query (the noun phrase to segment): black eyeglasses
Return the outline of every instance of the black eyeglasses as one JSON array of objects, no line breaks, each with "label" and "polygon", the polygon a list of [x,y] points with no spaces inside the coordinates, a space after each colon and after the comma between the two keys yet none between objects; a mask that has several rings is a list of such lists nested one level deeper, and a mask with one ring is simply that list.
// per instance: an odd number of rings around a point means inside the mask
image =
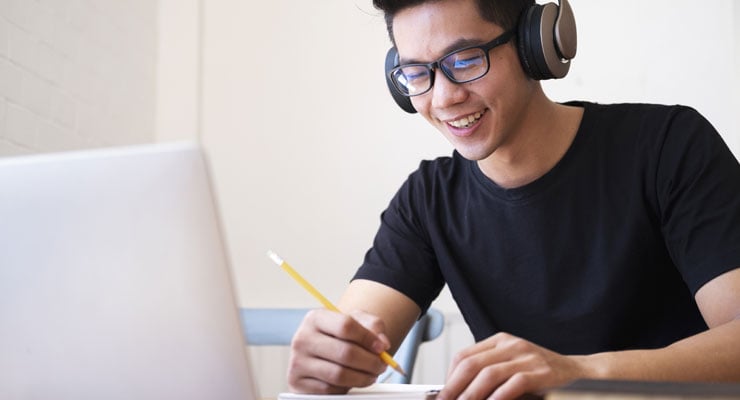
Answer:
[{"label": "black eyeglasses", "polygon": [[434,86],[434,70],[439,68],[450,81],[457,83],[466,83],[480,78],[487,74],[490,68],[489,50],[508,42],[513,36],[515,31],[510,29],[486,44],[459,49],[452,52],[431,63],[412,63],[398,66],[389,72],[389,77],[395,86],[402,95],[410,97],[426,93]]}]

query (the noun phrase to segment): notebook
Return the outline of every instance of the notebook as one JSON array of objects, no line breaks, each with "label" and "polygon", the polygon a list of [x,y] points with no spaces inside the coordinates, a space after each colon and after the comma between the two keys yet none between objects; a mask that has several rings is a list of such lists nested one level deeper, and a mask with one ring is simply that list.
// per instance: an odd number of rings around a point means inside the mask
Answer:
[{"label": "notebook", "polygon": [[256,400],[256,391],[240,326],[234,292],[206,164],[200,148],[190,143],[140,146],[5,158],[0,160],[0,376],[0,399],[95,399],[225,399]]},{"label": "notebook", "polygon": [[441,389],[443,385],[413,384],[378,383],[364,388],[353,388],[347,394],[341,395],[303,394],[288,392],[278,394],[278,400],[434,400]]}]

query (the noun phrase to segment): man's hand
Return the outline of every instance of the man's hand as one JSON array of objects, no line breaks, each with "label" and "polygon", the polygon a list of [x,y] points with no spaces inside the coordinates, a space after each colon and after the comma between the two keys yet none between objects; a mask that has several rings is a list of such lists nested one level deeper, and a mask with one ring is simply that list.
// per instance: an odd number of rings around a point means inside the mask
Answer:
[{"label": "man's hand", "polygon": [[350,316],[323,309],[309,312],[294,336],[291,346],[291,355],[288,373],[288,383],[291,391],[299,393],[327,393],[336,394],[345,393],[352,387],[361,387],[371,385],[388,366],[378,357],[380,353],[389,349],[390,343],[385,334],[385,327],[382,320],[368,313],[354,312]]},{"label": "man's hand", "polygon": [[469,347],[457,354],[450,367],[444,388],[437,397],[438,400],[471,399],[483,399],[492,398],[497,400],[514,399],[526,393],[537,393],[545,389],[561,385],[576,379],[586,377],[585,357],[564,356],[538,346],[520,338],[504,333],[500,333]]}]

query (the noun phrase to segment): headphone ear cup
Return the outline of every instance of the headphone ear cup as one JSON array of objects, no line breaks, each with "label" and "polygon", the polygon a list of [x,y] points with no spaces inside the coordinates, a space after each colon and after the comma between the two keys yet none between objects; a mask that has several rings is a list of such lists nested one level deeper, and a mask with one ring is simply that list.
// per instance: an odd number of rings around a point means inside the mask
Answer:
[{"label": "headphone ear cup", "polygon": [[518,30],[519,34],[519,54],[524,70],[531,78],[539,80],[558,78],[562,78],[567,75],[570,67],[570,59],[575,56],[576,48],[576,37],[575,22],[572,11],[566,0],[561,0],[561,6],[550,3],[543,5],[533,5],[523,13]]},{"label": "headphone ear cup", "polygon": [[390,71],[394,68],[399,65],[399,59],[397,51],[395,47],[391,47],[386,54],[385,63],[385,78],[388,89],[391,95],[399,107],[409,113],[415,113],[417,112],[413,106],[410,98],[401,94],[395,86],[390,77]]}]

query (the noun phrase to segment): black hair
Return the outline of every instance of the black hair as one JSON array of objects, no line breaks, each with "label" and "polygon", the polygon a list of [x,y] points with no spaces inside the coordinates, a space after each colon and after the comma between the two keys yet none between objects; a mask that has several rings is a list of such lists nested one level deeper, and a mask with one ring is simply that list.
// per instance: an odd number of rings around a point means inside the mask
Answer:
[{"label": "black hair", "polygon": [[[520,16],[526,9],[536,2],[533,0],[475,0],[479,11],[482,18],[501,27],[506,31],[516,28]],[[396,14],[401,10],[428,2],[441,1],[439,0],[373,0],[374,7],[383,12],[388,32],[391,42],[395,45],[393,33],[393,20]]]}]

